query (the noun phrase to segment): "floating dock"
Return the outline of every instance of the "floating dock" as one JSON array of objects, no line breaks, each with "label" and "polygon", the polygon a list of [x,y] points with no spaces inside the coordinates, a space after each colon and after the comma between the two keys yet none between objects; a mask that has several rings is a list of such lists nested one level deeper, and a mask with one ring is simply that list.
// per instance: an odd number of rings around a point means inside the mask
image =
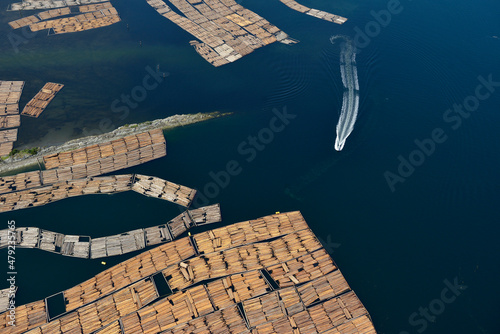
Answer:
[{"label": "floating dock", "polygon": [[21,114],[37,118],[45,109],[55,96],[64,86],[63,84],[48,82],[42,88],[27,104],[24,108]]},{"label": "floating dock", "polygon": [[347,18],[316,9],[314,9],[304,6],[293,0],[279,0],[285,5],[292,9],[311,16],[321,19],[339,24],[344,24],[347,20]]},{"label": "floating dock", "polygon": [[[97,238],[92,238],[88,236],[74,235],[67,235],[34,227],[21,227],[15,229],[15,245],[19,248],[39,249],[66,256],[95,259],[124,254],[143,249],[149,246],[170,242],[191,228],[222,221],[219,204],[185,211],[165,224],[126,232],[115,235]],[[9,229],[0,230],[0,249],[9,246]]]},{"label": "floating dock", "polygon": [[[265,217],[211,230],[167,243],[138,255],[102,272],[81,284],[39,301],[16,308],[17,327],[7,326],[7,313],[0,314],[0,332],[9,334],[26,332],[31,334],[66,333],[132,334],[143,333],[229,333],[233,334],[314,333],[376,334],[369,314],[348,284],[339,269],[308,226],[299,212],[290,212]],[[59,299],[63,312],[52,316],[47,300]]]},{"label": "floating dock", "polygon": [[285,33],[262,17],[238,4],[233,0],[171,0],[170,2],[177,10],[173,10],[164,2],[160,0],[147,0],[148,4],[154,8],[157,12],[179,26],[199,40],[191,42],[197,52],[206,60],[216,67],[235,61],[261,47],[279,41],[289,44],[295,42]]}]

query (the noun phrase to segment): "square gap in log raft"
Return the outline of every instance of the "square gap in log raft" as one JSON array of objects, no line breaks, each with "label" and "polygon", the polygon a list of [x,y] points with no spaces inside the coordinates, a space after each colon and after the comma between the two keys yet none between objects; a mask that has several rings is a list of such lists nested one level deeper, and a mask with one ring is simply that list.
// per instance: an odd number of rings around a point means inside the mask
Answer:
[{"label": "square gap in log raft", "polygon": [[56,294],[46,298],[45,300],[48,313],[47,316],[49,320],[50,321],[51,321],[56,318],[61,316],[62,314],[66,313],[66,303],[63,292],[60,292]]}]

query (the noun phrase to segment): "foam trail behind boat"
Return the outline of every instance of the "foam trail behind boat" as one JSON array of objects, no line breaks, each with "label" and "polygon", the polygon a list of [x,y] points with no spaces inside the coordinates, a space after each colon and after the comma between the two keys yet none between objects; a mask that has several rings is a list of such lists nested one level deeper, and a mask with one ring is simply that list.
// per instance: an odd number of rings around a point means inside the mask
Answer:
[{"label": "foam trail behind boat", "polygon": [[341,45],[340,64],[340,68],[344,90],[342,107],[338,123],[336,128],[337,136],[335,142],[335,148],[338,152],[343,149],[346,140],[353,130],[357,117],[359,106],[359,87],[356,63],[356,49],[352,42],[348,37],[342,36],[334,36],[330,39],[333,44],[338,39],[342,39],[345,41]]}]

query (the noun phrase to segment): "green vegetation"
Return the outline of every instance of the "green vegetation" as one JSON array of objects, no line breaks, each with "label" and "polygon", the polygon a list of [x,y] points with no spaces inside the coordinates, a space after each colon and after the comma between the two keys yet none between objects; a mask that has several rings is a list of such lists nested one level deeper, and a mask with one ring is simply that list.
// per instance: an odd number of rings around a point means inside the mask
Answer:
[{"label": "green vegetation", "polygon": [[19,150],[18,149],[14,149],[9,153],[9,157],[11,157],[19,153]]},{"label": "green vegetation", "polygon": [[39,147],[35,147],[21,151],[24,152],[25,152],[31,155],[36,155],[39,151]]},{"label": "green vegetation", "polygon": [[8,158],[8,157],[12,157],[16,155],[24,155],[22,156],[29,155],[36,155],[39,151],[40,150],[39,147],[32,147],[34,148],[26,149],[19,151],[18,149],[14,149],[10,152],[8,156],[4,157],[2,157],[2,160],[4,160]]}]

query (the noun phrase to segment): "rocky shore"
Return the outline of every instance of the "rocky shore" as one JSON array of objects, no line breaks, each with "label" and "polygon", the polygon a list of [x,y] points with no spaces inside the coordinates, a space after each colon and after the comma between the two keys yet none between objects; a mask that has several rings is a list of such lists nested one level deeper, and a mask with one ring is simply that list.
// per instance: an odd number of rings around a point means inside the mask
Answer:
[{"label": "rocky shore", "polygon": [[171,116],[163,119],[159,119],[138,124],[132,124],[123,126],[112,131],[101,135],[84,137],[69,141],[60,145],[39,148],[36,154],[25,153],[21,152],[5,159],[0,161],[0,174],[4,174],[12,172],[19,169],[38,168],[40,162],[43,156],[64,151],[72,150],[117,139],[134,134],[140,133],[156,129],[161,129],[166,130],[178,127],[192,124],[212,119],[229,115],[231,113],[212,112],[210,113],[184,114]]}]

